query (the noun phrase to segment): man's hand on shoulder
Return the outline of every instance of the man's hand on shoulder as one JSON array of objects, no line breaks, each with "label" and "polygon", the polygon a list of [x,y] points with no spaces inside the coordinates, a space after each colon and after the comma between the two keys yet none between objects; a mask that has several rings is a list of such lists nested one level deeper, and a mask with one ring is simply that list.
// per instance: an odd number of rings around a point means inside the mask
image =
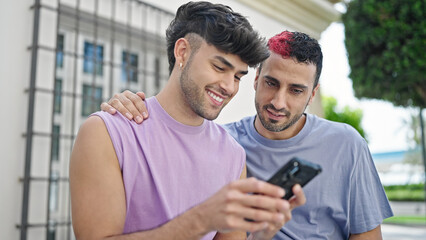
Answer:
[{"label": "man's hand on shoulder", "polygon": [[114,115],[118,111],[124,116],[130,120],[134,120],[136,123],[140,124],[144,120],[148,118],[148,112],[146,106],[144,102],[145,98],[145,94],[142,92],[137,92],[136,94],[128,90],[127,90],[119,94],[115,94],[108,102],[103,102],[101,105],[101,110],[109,113]]}]

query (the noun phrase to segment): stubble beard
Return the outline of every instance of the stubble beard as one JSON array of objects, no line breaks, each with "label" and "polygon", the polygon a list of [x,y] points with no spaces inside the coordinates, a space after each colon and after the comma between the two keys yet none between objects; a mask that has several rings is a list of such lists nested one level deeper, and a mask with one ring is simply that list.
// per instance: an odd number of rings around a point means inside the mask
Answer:
[{"label": "stubble beard", "polygon": [[187,103],[194,113],[203,118],[209,120],[213,120],[217,118],[221,110],[221,109],[216,113],[208,114],[205,108],[205,101],[203,92],[193,80],[189,76],[189,68],[192,61],[190,57],[190,59],[186,65],[183,69],[180,78],[180,84],[183,95]]},{"label": "stubble beard", "polygon": [[[307,104],[302,112],[302,113],[296,115],[292,117],[290,112],[284,109],[277,110],[272,104],[268,104],[261,107],[257,101],[255,101],[255,105],[257,113],[257,116],[261,122],[262,126],[267,130],[273,132],[279,132],[284,131],[294,125],[302,116],[307,106]],[[278,121],[271,119],[265,119],[263,115],[261,110],[267,111],[267,109],[273,109],[274,111],[284,113],[290,120],[285,122],[281,124],[278,123]]]}]

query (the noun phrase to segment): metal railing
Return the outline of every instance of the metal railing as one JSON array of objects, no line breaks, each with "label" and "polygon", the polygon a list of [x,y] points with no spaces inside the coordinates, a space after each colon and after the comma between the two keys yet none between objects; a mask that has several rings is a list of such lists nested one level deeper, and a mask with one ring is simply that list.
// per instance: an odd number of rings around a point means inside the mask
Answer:
[{"label": "metal railing", "polygon": [[[150,95],[157,93],[168,77],[168,71],[164,30],[175,14],[139,0],[96,0],[86,1],[57,0],[56,4],[44,3],[40,0],[34,0],[31,10],[33,11],[33,24],[32,45],[28,48],[31,52],[31,65],[28,89],[24,89],[28,96],[27,130],[23,135],[26,139],[24,175],[21,179],[23,186],[21,222],[17,225],[22,240],[37,238],[43,235],[47,239],[73,239],[71,223],[68,177],[68,162],[77,130],[86,117],[79,113],[87,107],[92,112],[99,110],[97,103],[109,98],[114,93],[124,89],[143,90]],[[51,14],[55,16],[55,24],[50,33],[55,36],[54,47],[40,40],[44,17]],[[53,73],[41,74],[40,61],[50,61],[54,64]],[[40,199],[44,199],[45,215],[32,213],[37,204]],[[37,232],[35,237],[31,234],[32,229],[44,229],[43,233]],[[48,114],[40,109],[45,107],[51,109]],[[40,154],[40,149],[47,149],[48,154]],[[83,65],[92,69],[85,73]],[[47,104],[41,108],[37,105],[42,102]],[[37,190],[30,191],[37,183]],[[51,209],[56,203],[59,209]],[[47,60],[40,56],[51,56]],[[83,84],[89,93],[83,91]],[[92,3],[92,8],[87,7],[88,3]],[[91,50],[91,56],[85,54]],[[60,84],[56,79],[61,79]]]}]

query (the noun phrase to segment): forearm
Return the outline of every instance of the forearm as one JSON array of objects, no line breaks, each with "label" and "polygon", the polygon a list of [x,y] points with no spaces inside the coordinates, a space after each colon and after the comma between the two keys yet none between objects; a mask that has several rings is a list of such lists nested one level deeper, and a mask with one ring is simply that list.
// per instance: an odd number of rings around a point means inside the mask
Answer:
[{"label": "forearm", "polygon": [[375,228],[375,229],[359,234],[351,234],[349,238],[349,240],[382,240],[381,227],[380,225]]},{"label": "forearm", "polygon": [[186,240],[199,239],[210,231],[204,226],[201,220],[201,216],[196,209],[190,209],[190,210],[177,217],[155,229],[148,230],[124,235],[114,236],[103,238],[106,240],[122,240],[145,239],[154,240],[167,239]]},{"label": "forearm", "polygon": [[265,236],[263,233],[262,235],[264,236],[260,237],[258,233],[257,235],[257,237],[255,233],[251,233],[248,237],[247,240],[268,240],[272,239],[274,235],[270,236]]}]

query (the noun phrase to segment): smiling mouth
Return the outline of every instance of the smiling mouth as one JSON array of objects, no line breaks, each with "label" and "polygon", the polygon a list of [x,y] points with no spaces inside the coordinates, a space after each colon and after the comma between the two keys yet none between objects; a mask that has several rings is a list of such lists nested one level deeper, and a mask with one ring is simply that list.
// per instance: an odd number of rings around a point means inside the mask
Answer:
[{"label": "smiling mouth", "polygon": [[215,104],[219,106],[222,105],[222,104],[224,100],[224,98],[223,98],[208,90],[207,89],[207,93],[211,98]]}]

